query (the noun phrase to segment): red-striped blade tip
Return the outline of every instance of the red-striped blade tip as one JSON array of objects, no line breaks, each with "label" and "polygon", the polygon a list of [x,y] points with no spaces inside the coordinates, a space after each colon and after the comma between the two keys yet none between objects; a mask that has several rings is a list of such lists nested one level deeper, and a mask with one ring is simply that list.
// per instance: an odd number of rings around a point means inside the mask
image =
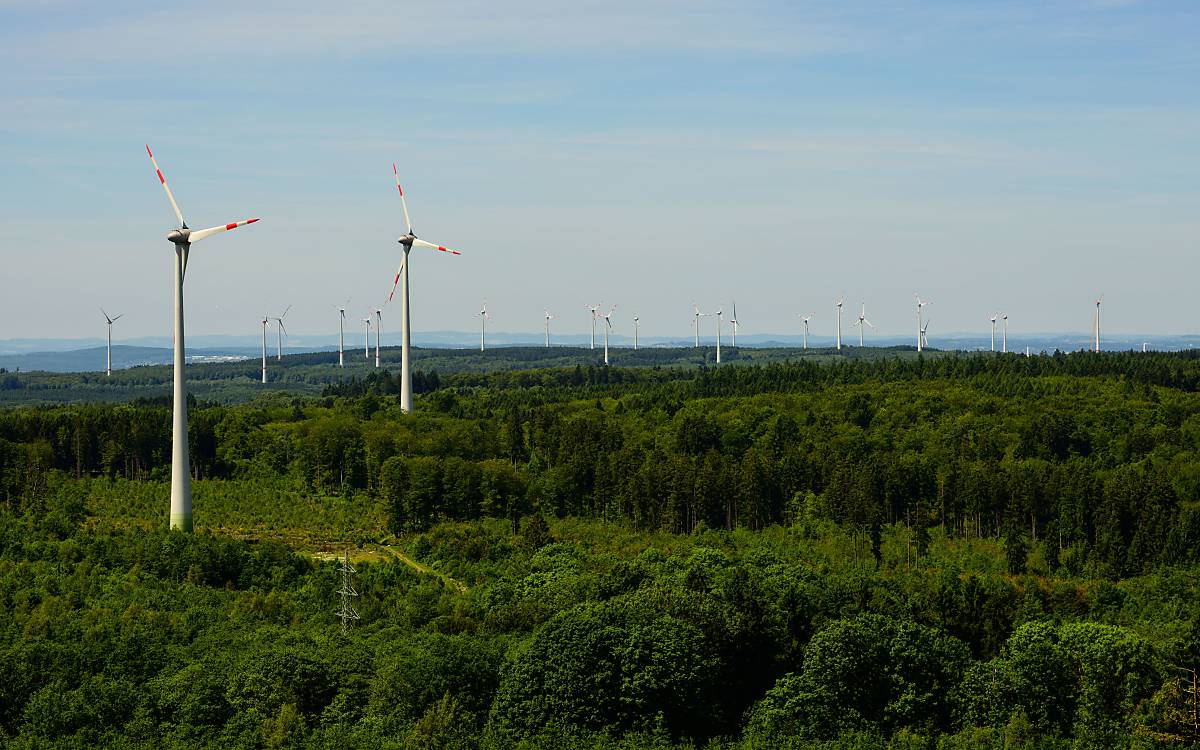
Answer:
[{"label": "red-striped blade tip", "polygon": [[154,158],[151,150],[148,144],[146,144],[146,149],[150,158]]}]

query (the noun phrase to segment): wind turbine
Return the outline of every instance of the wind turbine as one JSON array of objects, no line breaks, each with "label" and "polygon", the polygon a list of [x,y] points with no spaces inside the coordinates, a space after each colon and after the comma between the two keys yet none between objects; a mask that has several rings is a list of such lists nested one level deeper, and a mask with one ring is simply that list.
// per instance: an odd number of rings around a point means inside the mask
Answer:
[{"label": "wind turbine", "polygon": [[544,312],[544,323],[545,345],[546,348],[550,348],[549,335],[550,322],[554,317],[547,308]]},{"label": "wind turbine", "polygon": [[636,314],[633,318],[634,330],[633,345],[633,349],[636,351],[638,348],[638,334],[640,323],[640,318]]},{"label": "wind turbine", "polygon": [[917,352],[920,353],[923,349],[923,335],[924,329],[922,325],[922,317],[923,307],[929,304],[929,300],[923,300],[915,293],[917,308]]},{"label": "wind turbine", "polygon": [[584,306],[591,312],[591,342],[590,347],[593,351],[595,348],[595,333],[597,314],[599,307],[598,303],[594,305],[588,305]]},{"label": "wind turbine", "polygon": [[866,325],[873,328],[875,327],[866,319],[865,312],[865,302],[859,316],[855,324],[859,327],[860,339],[860,349],[864,344],[864,340],[863,336]]},{"label": "wind turbine", "polygon": [[700,318],[707,315],[707,314],[701,312],[697,305],[693,304],[694,315],[693,319],[694,335],[694,344],[695,348],[699,348],[699,330]]},{"label": "wind turbine", "polygon": [[732,345],[736,347],[737,345],[736,339],[739,323],[737,319],[736,306],[736,301],[733,301],[732,306],[731,326],[732,336]]},{"label": "wind turbine", "polygon": [[921,329],[920,334],[921,343],[924,348],[928,348],[928,342],[926,333],[929,325],[932,319],[927,319],[924,323]]},{"label": "wind turbine", "polygon": [[1008,315],[1004,314],[1002,317],[1003,322],[1002,341],[1002,353],[1007,353],[1007,341]]},{"label": "wind turbine", "polygon": [[345,312],[349,299],[341,306],[337,307],[339,314],[339,366],[344,368],[345,364],[344,359],[344,332]]},{"label": "wind turbine", "polygon": [[282,314],[282,315],[271,318],[277,322],[277,361],[281,361],[282,343],[282,338],[286,333],[286,329],[283,324],[283,319],[290,310],[291,305],[289,305]]},{"label": "wind turbine", "polygon": [[397,167],[394,162],[393,166],[396,185],[401,200],[406,226],[406,234],[397,239],[403,250],[402,260],[388,300],[392,299],[397,285],[403,280],[401,291],[402,314],[401,318],[402,336],[401,388],[400,398],[402,412],[409,413],[412,409],[411,345],[411,330],[408,261],[409,253],[413,247],[421,247],[457,255],[462,254],[457,251],[419,239],[415,235],[407,209],[405,197],[399,180]]},{"label": "wind turbine", "polygon": [[364,323],[364,355],[365,359],[370,360],[370,349],[369,349],[371,321],[370,316],[362,319]]},{"label": "wind turbine", "polygon": [[482,309],[478,313],[481,320],[481,338],[480,351],[484,351],[486,339],[486,323],[490,318],[487,308],[486,300],[484,300]]},{"label": "wind turbine", "polygon": [[190,466],[188,448],[187,400],[185,374],[184,282],[188,257],[192,244],[213,235],[259,221],[253,218],[196,231],[189,228],[147,144],[147,152],[179,223],[179,228],[169,233],[166,238],[175,245],[176,256],[174,278],[174,344],[172,460],[171,503],[169,526],[187,532],[192,531]]},{"label": "wind turbine", "polygon": [[381,308],[376,307],[374,310],[376,318],[375,341],[375,367],[378,368],[381,366],[381,359],[380,344],[382,331]]},{"label": "wind turbine", "polygon": [[995,348],[995,338],[997,319],[998,319],[997,315],[993,314],[989,319],[991,324],[991,351],[994,352]]},{"label": "wind turbine", "polygon": [[815,316],[811,313],[805,317],[803,314],[798,314],[802,319],[804,327],[803,349],[808,350],[809,321]]},{"label": "wind turbine", "polygon": [[840,351],[842,347],[842,310],[844,302],[844,297],[840,295],[836,303],[837,311],[837,341],[836,346],[838,351]]},{"label": "wind turbine", "polygon": [[112,336],[111,338],[112,325],[124,315],[120,314],[115,317],[110,317],[102,307],[101,310],[106,320],[107,336],[107,348],[106,375],[110,377],[112,372],[111,358]]},{"label": "wind turbine", "polygon": [[1095,338],[1094,349],[1096,353],[1100,353],[1100,310],[1103,297],[1103,293],[1095,300],[1094,333]]},{"label": "wind turbine", "polygon": [[261,320],[262,328],[262,371],[261,375],[263,384],[267,383],[267,330],[270,319],[264,314]]},{"label": "wind turbine", "polygon": [[609,333],[612,327],[611,317],[616,308],[616,304],[610,308],[607,314],[598,316],[604,319],[605,324],[604,329],[604,363],[607,367],[609,363]]},{"label": "wind turbine", "polygon": [[716,362],[718,365],[721,361],[721,327],[723,311],[722,309],[718,309],[715,313],[717,326],[716,347]]}]

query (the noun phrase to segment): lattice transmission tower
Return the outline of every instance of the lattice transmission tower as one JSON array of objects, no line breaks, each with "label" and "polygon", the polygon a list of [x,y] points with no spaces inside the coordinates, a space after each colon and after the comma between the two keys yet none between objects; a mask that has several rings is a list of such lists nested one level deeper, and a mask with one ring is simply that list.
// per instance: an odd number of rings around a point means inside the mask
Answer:
[{"label": "lattice transmission tower", "polygon": [[340,596],[340,606],[336,613],[341,623],[341,630],[343,634],[349,634],[354,624],[360,617],[353,606],[352,602],[353,598],[359,596],[353,585],[352,576],[356,571],[350,561],[349,552],[347,549],[341,563],[339,569],[342,575],[341,580],[341,587],[337,592]]}]

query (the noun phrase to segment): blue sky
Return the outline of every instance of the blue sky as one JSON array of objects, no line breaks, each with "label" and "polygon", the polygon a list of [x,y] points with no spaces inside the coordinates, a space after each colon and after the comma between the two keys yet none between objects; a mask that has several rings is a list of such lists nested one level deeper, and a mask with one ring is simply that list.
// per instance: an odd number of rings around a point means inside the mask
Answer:
[{"label": "blue sky", "polygon": [[[1187,1],[935,2],[403,3],[91,3],[0,1],[0,338],[100,336],[98,305],[126,313],[120,336],[169,335],[172,214],[141,148],[149,142],[194,228],[260,215],[262,222],[198,245],[188,274],[188,330],[196,334],[254,334],[257,317],[290,304],[289,331],[327,334],[335,324],[331,306],[350,297],[352,313],[384,301],[397,263],[402,218],[391,180],[391,162],[399,162],[417,234],[464,251],[460,257],[413,253],[414,329],[473,329],[484,297],[498,330],[537,330],[546,306],[563,332],[587,330],[586,302],[616,302],[619,329],[639,313],[644,335],[687,335],[692,301],[709,310],[737,299],[743,332],[799,332],[798,312],[815,312],[813,334],[832,332],[833,301],[842,293],[888,334],[913,328],[913,292],[933,300],[931,331],[986,331],[991,312],[1009,312],[1013,331],[1087,330],[1094,296],[1104,292],[1106,325],[1115,332],[1194,333],[1200,244],[1200,5]],[[385,309],[385,331],[398,332],[399,313]]]}]

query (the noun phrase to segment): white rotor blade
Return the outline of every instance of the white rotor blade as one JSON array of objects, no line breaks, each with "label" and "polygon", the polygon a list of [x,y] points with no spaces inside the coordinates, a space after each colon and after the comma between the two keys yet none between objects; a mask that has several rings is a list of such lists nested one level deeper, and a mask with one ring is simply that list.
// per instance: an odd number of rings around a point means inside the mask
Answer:
[{"label": "white rotor blade", "polygon": [[253,218],[193,232],[188,235],[188,242],[193,243],[197,242],[210,236],[236,228],[257,222],[259,218]]},{"label": "white rotor blade", "polygon": [[146,149],[153,166],[180,224],[180,228],[186,227],[186,223],[169,187],[166,182],[161,170],[158,166],[150,148],[147,143]]},{"label": "white rotor blade", "polygon": [[447,247],[442,246],[419,239],[413,239],[413,247],[422,247],[458,255],[462,255],[459,251],[446,248]]},{"label": "white rotor blade", "polygon": [[388,302],[392,301],[396,289],[397,289],[399,281],[406,265],[407,258],[407,254],[405,254],[395,276],[395,280],[388,297]]},{"label": "white rotor blade", "polygon": [[410,220],[405,198],[398,176],[398,172],[395,162],[393,166],[396,184],[400,197],[402,203],[402,207],[406,224],[406,232],[411,234],[412,230],[411,220]]}]

